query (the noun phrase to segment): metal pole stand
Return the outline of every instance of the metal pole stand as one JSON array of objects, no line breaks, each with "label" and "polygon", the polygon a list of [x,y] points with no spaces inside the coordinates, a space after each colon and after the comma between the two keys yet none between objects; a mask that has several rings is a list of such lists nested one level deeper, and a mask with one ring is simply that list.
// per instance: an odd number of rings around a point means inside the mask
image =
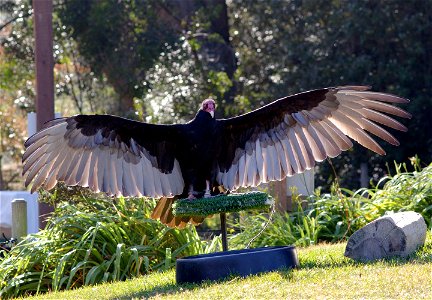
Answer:
[{"label": "metal pole stand", "polygon": [[222,245],[223,251],[228,251],[227,233],[226,218],[226,214],[224,213],[220,213],[221,230],[222,236]]}]

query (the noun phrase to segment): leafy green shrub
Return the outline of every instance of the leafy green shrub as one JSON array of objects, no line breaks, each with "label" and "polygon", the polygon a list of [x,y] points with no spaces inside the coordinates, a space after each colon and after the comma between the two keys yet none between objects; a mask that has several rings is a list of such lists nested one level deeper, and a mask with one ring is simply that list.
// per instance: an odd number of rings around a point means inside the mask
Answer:
[{"label": "leafy green shrub", "polygon": [[[333,185],[331,193],[322,195],[318,192],[305,200],[296,197],[292,200],[298,203],[297,210],[289,213],[276,213],[272,216],[272,220],[263,232],[263,229],[268,219],[268,214],[253,215],[249,214],[239,222],[232,223],[235,227],[240,228],[241,232],[232,236],[229,244],[235,248],[243,248],[256,236],[251,246],[256,247],[293,244],[300,246],[306,246],[322,241],[328,241],[333,242],[342,240],[347,238],[353,233],[368,223],[387,213],[405,211],[415,211],[422,214],[428,226],[432,227],[432,164],[422,169],[418,161],[413,159],[414,172],[408,172],[406,166],[396,164],[396,174],[392,176],[387,176],[380,180],[379,184],[371,189],[361,189],[355,192]],[[257,233],[262,233],[257,237]]]},{"label": "leafy green shrub", "polygon": [[220,248],[220,239],[215,239],[211,244],[201,241],[194,227],[190,226],[183,230],[171,229],[149,218],[153,206],[149,204],[150,199],[143,200],[138,198],[126,199],[120,198],[115,202],[111,199],[98,199],[86,198],[85,201],[73,205],[64,202],[57,207],[45,230],[28,236],[10,251],[0,263],[0,298],[5,298],[48,291],[75,288],[80,286],[116,280],[123,280],[153,271],[162,270],[172,267],[178,257],[210,252]]},{"label": "leafy green shrub", "polygon": [[368,211],[373,215],[380,216],[389,211],[415,211],[422,214],[428,226],[432,227],[432,164],[422,169],[420,167],[420,163],[413,158],[412,163],[415,168],[414,172],[408,172],[405,164],[395,164],[397,173],[393,176],[387,176],[381,179],[376,187],[372,189],[362,189],[358,191],[356,196],[368,195],[369,201],[367,207]]},{"label": "leafy green shrub", "polygon": [[[254,215],[248,213],[248,217],[241,217],[245,221],[231,224],[234,227],[241,228],[242,232],[232,236],[229,242],[230,248],[237,249],[245,248],[253,239],[253,242],[249,244],[253,248],[257,247],[291,245],[306,246],[317,243],[318,239],[318,235],[321,227],[318,223],[316,218],[305,213],[299,203],[297,212],[289,213],[276,213],[272,215],[269,223],[269,215],[265,213]],[[260,232],[268,223],[268,225],[262,233]]]}]

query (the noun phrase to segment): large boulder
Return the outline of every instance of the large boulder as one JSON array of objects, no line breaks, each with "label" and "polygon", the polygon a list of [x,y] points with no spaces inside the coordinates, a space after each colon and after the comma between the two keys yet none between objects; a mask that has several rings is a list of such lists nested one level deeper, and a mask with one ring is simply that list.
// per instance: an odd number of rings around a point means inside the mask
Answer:
[{"label": "large boulder", "polygon": [[424,245],[427,229],[426,224],[422,216],[415,212],[410,211],[408,212],[402,212],[384,216],[368,224],[354,233],[348,241],[345,252],[345,256],[349,257],[355,260],[366,261],[380,259],[395,256],[405,257],[415,252],[418,247]]}]

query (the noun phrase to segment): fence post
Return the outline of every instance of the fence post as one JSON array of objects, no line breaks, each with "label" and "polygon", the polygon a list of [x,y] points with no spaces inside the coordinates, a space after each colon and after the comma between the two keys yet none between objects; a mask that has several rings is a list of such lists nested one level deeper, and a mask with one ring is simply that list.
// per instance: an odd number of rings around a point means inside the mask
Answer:
[{"label": "fence post", "polygon": [[12,210],[12,238],[16,238],[19,242],[21,240],[23,236],[27,235],[27,204],[26,200],[22,199],[15,199],[11,202]]}]

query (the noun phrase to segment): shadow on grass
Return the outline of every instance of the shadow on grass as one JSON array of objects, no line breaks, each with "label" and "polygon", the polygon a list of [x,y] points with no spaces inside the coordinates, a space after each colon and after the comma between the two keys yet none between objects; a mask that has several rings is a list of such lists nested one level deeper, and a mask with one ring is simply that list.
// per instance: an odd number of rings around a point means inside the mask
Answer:
[{"label": "shadow on grass", "polygon": [[[148,290],[138,291],[140,292],[129,293],[119,297],[117,295],[114,299],[118,299],[125,300],[133,298],[144,298],[146,299],[153,296],[160,295],[173,294],[175,293],[185,291],[182,287],[175,284],[165,284],[153,288]],[[194,287],[189,287],[191,288],[187,288],[187,289],[191,289]]]},{"label": "shadow on grass", "polygon": [[[219,283],[229,280],[229,278],[223,280],[217,281],[205,281],[201,283],[197,284],[178,284],[172,283],[162,284],[149,289],[144,289],[144,290],[126,294],[122,296],[117,296],[112,299],[128,300],[132,298],[141,298],[145,299],[159,295],[164,296],[162,295],[167,295],[179,293],[199,288],[206,288]],[[145,288],[145,283],[143,283],[143,287]]]},{"label": "shadow on grass", "polygon": [[[162,284],[153,288],[132,293],[125,294],[124,296],[117,296],[112,299],[118,299],[125,300],[133,298],[144,298],[146,299],[150,297],[159,296],[170,295],[196,289],[204,289],[209,288],[215,285],[233,282],[235,282],[251,276],[260,276],[269,272],[261,272],[261,273],[249,275],[250,276],[242,276],[235,274],[233,274],[221,279],[212,281],[208,280],[204,281],[200,283],[193,283],[176,284],[172,283]],[[291,275],[294,271],[294,269],[282,268],[278,270],[270,271],[280,273],[284,277],[293,277]]]},{"label": "shadow on grass", "polygon": [[345,257],[336,256],[334,257],[330,256],[322,260],[318,260],[315,258],[305,257],[307,258],[300,258],[300,264],[299,269],[328,268],[336,268],[354,266],[365,265],[384,264],[390,266],[395,266],[413,263],[418,264],[428,264],[432,263],[432,243],[429,243],[414,253],[407,257],[403,257],[393,256],[387,258],[368,261],[356,261],[352,259]]}]

